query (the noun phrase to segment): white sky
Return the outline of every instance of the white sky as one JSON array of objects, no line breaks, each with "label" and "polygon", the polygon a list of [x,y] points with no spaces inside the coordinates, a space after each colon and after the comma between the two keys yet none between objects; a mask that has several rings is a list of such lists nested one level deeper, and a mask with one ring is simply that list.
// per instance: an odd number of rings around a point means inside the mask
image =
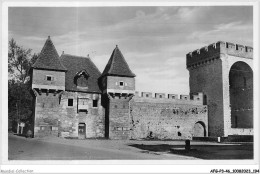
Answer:
[{"label": "white sky", "polygon": [[221,40],[240,44],[244,45],[253,46],[253,8],[248,6],[235,6],[231,7],[223,6],[216,7],[212,6],[196,7],[173,7],[87,7],[75,8],[65,7],[61,8],[39,7],[13,7],[9,8],[9,39],[14,38],[19,45],[23,45],[24,48],[31,48],[35,53],[40,52],[49,34],[59,54],[63,51],[68,54],[83,56],[89,55],[98,68],[102,73],[115,46],[118,45],[132,71],[137,75],[136,80],[136,90],[140,91],[163,92],[168,93],[185,94],[189,94],[189,74],[186,68],[186,54],[191,51]]}]

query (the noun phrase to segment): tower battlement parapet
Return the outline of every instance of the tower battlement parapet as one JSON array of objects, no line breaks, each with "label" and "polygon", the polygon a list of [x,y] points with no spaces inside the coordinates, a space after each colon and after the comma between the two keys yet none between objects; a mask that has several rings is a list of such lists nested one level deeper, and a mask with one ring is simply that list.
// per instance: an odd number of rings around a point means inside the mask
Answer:
[{"label": "tower battlement parapet", "polygon": [[220,58],[220,55],[223,54],[245,58],[253,59],[253,48],[249,46],[245,46],[228,42],[218,41],[218,42],[211,44],[200,49],[194,50],[194,51],[187,54],[186,55],[186,62],[187,68],[200,65],[214,60]]}]

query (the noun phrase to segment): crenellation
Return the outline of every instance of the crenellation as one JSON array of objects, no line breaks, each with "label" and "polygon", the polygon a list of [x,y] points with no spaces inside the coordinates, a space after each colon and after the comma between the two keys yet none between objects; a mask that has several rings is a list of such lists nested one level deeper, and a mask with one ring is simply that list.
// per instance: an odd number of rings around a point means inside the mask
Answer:
[{"label": "crenellation", "polygon": [[180,100],[190,100],[191,99],[189,95],[180,95]]},{"label": "crenellation", "polygon": [[163,93],[155,93],[155,98],[165,98],[165,94]]},{"label": "crenellation", "polygon": [[178,95],[176,94],[168,94],[168,98],[171,99],[178,99]]},{"label": "crenellation", "polygon": [[247,46],[245,46],[245,51],[248,52],[253,52],[253,47]]},{"label": "crenellation", "polygon": [[191,100],[202,101],[203,101],[203,94],[204,93],[200,92],[199,93],[191,95]]},{"label": "crenellation", "polygon": [[141,92],[142,95],[141,96],[137,95],[140,92],[136,91],[136,95],[134,97],[136,100],[140,99],[140,101],[144,99],[151,99],[151,101],[157,101],[158,99],[163,102],[168,102],[172,101],[177,102],[188,101],[185,103],[190,102],[192,104],[204,105],[203,104],[203,94],[202,92],[196,93],[189,95],[180,95],[180,98],[178,94],[172,94],[158,93],[154,93],[154,94],[150,92]]},{"label": "crenellation", "polygon": [[150,92],[142,92],[141,95],[141,97],[150,98],[152,98],[152,93]]},{"label": "crenellation", "polygon": [[194,66],[202,65],[203,64],[213,59],[217,59],[221,57],[219,56],[222,54],[227,54],[229,55],[236,56],[244,58],[248,58],[252,59],[253,57],[253,48],[249,46],[245,46],[228,42],[218,41],[218,42],[211,44],[200,49],[194,50],[193,52],[189,52],[186,56],[187,64],[187,68],[194,68]]},{"label": "crenellation", "polygon": [[236,44],[236,50],[245,51],[245,46],[238,44]]},{"label": "crenellation", "polygon": [[230,42],[226,42],[226,48],[233,49],[235,46],[235,44]]}]

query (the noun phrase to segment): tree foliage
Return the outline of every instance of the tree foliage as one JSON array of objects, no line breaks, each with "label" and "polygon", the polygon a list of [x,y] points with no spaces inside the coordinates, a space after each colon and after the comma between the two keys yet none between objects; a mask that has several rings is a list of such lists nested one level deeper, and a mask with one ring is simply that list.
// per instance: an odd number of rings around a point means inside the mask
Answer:
[{"label": "tree foliage", "polygon": [[32,115],[33,107],[32,102],[33,98],[31,94],[31,84],[29,80],[28,80],[30,76],[29,71],[32,65],[34,64],[38,57],[38,54],[32,54],[32,49],[24,49],[22,46],[18,45],[14,39],[9,40],[8,59],[8,73],[9,77],[8,82],[8,118],[10,121],[17,120],[26,120],[30,119]]}]

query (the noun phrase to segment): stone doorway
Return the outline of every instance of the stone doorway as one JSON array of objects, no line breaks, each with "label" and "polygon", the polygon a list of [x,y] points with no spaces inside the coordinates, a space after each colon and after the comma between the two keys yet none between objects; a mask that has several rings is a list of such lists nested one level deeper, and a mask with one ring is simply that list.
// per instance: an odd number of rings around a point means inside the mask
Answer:
[{"label": "stone doorway", "polygon": [[81,139],[85,139],[86,137],[86,124],[84,123],[79,123],[78,126],[78,138]]},{"label": "stone doorway", "polygon": [[206,133],[205,124],[203,122],[199,121],[200,122],[196,122],[193,129],[193,137],[206,137]]}]

